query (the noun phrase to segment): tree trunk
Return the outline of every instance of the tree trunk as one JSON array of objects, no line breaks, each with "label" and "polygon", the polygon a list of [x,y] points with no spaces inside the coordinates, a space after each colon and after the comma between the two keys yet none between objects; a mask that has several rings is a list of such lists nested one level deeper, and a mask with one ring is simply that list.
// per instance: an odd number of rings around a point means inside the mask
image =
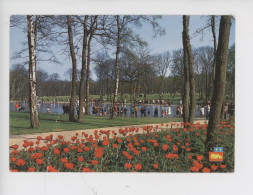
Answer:
[{"label": "tree trunk", "polygon": [[205,82],[206,80],[205,85],[205,98],[207,102],[209,98],[208,95],[208,70],[206,66],[205,77],[206,77]]},{"label": "tree trunk", "polygon": [[159,94],[162,95],[163,89],[163,76],[160,76],[160,87]]},{"label": "tree trunk", "polygon": [[78,122],[82,122],[83,120],[83,110],[84,92],[85,77],[86,67],[86,60],[87,42],[87,30],[88,16],[86,15],[84,20],[83,29],[84,33],[83,40],[82,57],[82,63],[81,76],[79,90],[79,107]]},{"label": "tree trunk", "polygon": [[38,115],[36,89],[36,54],[34,30],[33,21],[33,17],[32,15],[28,15],[27,17],[28,29],[28,38],[29,58],[29,90],[30,96],[29,94],[30,106],[30,122],[31,128],[37,127],[40,125],[39,122]]},{"label": "tree trunk", "polygon": [[148,91],[148,84],[147,75],[145,72],[145,77],[144,81],[145,87],[144,100],[146,104],[146,98]]},{"label": "tree trunk", "polygon": [[134,87],[134,99],[133,97],[134,101],[134,117],[132,118],[136,118],[136,117],[138,113],[138,110],[137,113],[135,109],[136,105],[136,94],[138,86],[139,80],[138,78],[137,80]]},{"label": "tree trunk", "polygon": [[189,102],[190,88],[189,67],[187,47],[187,39],[188,29],[189,17],[187,20],[187,16],[183,16],[183,39],[184,57],[184,85],[183,102],[183,119],[184,123],[188,122],[189,120]]},{"label": "tree trunk", "polygon": [[130,90],[130,102],[132,106],[133,98],[133,93],[132,80],[130,80],[130,86],[129,84]]},{"label": "tree trunk", "polygon": [[[88,48],[87,63],[87,67],[86,82],[86,114],[89,114],[89,103],[88,99],[89,101],[90,91],[90,58],[91,42],[93,35],[92,31],[89,37],[88,44]],[[101,88],[101,92],[100,92],[102,96],[102,86]],[[101,84],[103,83],[102,81]]]},{"label": "tree trunk", "polygon": [[188,56],[189,71],[189,75],[190,91],[190,99],[189,114],[189,118],[188,122],[191,123],[195,122],[194,121],[195,113],[196,104],[195,91],[195,86],[194,69],[194,64],[192,52],[190,41],[189,32],[188,27],[189,29],[189,16],[184,16],[185,18],[186,35],[185,36],[186,48]]},{"label": "tree trunk", "polygon": [[109,97],[108,99],[109,89],[109,85],[108,87],[109,81],[108,74],[107,72],[106,83],[106,89],[107,101],[108,101]]},{"label": "tree trunk", "polygon": [[[183,31],[183,38],[184,56],[184,84],[183,101],[183,121],[184,123],[188,122],[189,118],[189,94],[190,90],[189,77],[189,70],[188,57],[186,49],[185,36],[185,31],[186,29],[184,27]],[[185,26],[185,20],[184,22],[184,26]]]},{"label": "tree trunk", "polygon": [[71,93],[70,104],[69,121],[75,121],[74,108],[75,108],[76,90],[76,81],[77,77],[76,58],[74,50],[73,39],[71,21],[71,16],[67,16],[68,26],[68,31],[69,41],[70,51],[72,62],[72,84]]},{"label": "tree trunk", "polygon": [[215,24],[215,16],[211,16],[211,24],[213,39],[214,48],[213,53],[214,58],[213,61],[213,69],[212,74],[211,83],[210,90],[211,88],[210,96],[212,96],[214,89],[215,72],[216,61],[216,57],[217,43],[216,39]]},{"label": "tree trunk", "polygon": [[212,33],[214,41],[214,49],[213,53],[214,52],[213,67],[212,82],[212,92],[213,90],[213,83],[215,79],[215,74],[216,58],[216,50],[217,46],[215,27],[215,16],[211,16],[211,21]]},{"label": "tree trunk", "polygon": [[97,20],[97,16],[95,16],[94,21],[90,28],[90,33],[88,41],[88,47],[87,62],[87,66],[86,83],[86,107],[85,111],[87,115],[91,114],[89,112],[90,103],[89,105],[90,91],[90,64],[91,48],[91,43],[94,33],[94,24],[96,24]]},{"label": "tree trunk", "polygon": [[216,56],[216,67],[214,84],[214,88],[215,90],[212,97],[211,107],[207,132],[207,137],[205,142],[206,152],[209,152],[211,148],[212,147],[216,146],[216,135],[219,128],[220,121],[221,109],[224,98],[226,83],[226,69],[228,53],[229,39],[231,23],[231,16],[221,16],[219,34],[219,38],[217,51]]},{"label": "tree trunk", "polygon": [[111,118],[114,118],[114,114],[115,106],[117,99],[119,83],[119,59],[120,45],[120,41],[121,37],[120,35],[121,31],[120,26],[119,16],[117,14],[116,18],[117,22],[117,47],[116,52],[115,69],[115,80],[114,95],[112,105],[113,112],[112,113]]}]

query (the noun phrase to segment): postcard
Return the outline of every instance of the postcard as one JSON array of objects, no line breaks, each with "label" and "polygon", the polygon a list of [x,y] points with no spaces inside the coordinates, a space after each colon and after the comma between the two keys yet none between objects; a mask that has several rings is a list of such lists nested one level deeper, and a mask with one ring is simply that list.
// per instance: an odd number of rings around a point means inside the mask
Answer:
[{"label": "postcard", "polygon": [[10,57],[9,114],[10,118],[9,165],[10,172],[121,172],[172,173],[227,173],[234,172],[235,109],[235,18],[229,15],[34,15],[10,15]]}]

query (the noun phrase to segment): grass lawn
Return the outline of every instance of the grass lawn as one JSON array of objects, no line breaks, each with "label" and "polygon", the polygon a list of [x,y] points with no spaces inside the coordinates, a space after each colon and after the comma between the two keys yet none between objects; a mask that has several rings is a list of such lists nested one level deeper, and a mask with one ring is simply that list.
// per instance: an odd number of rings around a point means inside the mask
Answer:
[{"label": "grass lawn", "polygon": [[68,122],[68,115],[48,114],[39,114],[40,127],[33,129],[29,129],[30,123],[30,114],[22,112],[10,112],[10,135],[18,135],[25,134],[40,133],[57,131],[74,130],[83,130],[87,129],[109,127],[120,126],[139,125],[143,124],[162,123],[180,121],[183,119],[176,119],[154,118],[135,118],[135,119],[127,117],[119,117],[115,119],[111,119],[108,117],[86,116],[85,115],[83,123]]}]

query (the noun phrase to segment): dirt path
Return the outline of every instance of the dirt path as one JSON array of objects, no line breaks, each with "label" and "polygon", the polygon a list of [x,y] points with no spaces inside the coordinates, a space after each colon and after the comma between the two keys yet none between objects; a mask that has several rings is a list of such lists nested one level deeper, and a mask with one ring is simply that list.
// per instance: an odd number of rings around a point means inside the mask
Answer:
[{"label": "dirt path", "polygon": [[[47,144],[47,142],[44,137],[51,135],[52,134],[54,138],[58,137],[58,135],[62,135],[63,136],[65,141],[70,141],[71,137],[76,135],[76,133],[79,133],[77,137],[81,139],[82,137],[82,132],[84,132],[89,135],[94,135],[94,131],[97,130],[105,130],[103,131],[109,130],[117,132],[119,132],[119,129],[125,129],[125,127],[132,127],[139,128],[139,132],[137,133],[143,133],[143,131],[142,127],[152,125],[154,128],[157,124],[159,129],[165,128],[167,124],[168,124],[168,128],[177,128],[179,124],[180,127],[181,122],[171,122],[170,123],[164,123],[163,127],[161,124],[162,123],[156,124],[134,125],[130,126],[125,126],[111,127],[91,129],[82,130],[64,131],[56,132],[38,133],[30,134],[18,135],[10,136],[9,142],[9,146],[16,144],[19,146],[19,149],[22,149],[22,147],[24,140],[36,142],[37,140],[37,136],[41,136],[43,138],[38,146],[42,146]],[[203,124],[207,121],[203,120],[198,120],[194,122],[197,123]]]}]

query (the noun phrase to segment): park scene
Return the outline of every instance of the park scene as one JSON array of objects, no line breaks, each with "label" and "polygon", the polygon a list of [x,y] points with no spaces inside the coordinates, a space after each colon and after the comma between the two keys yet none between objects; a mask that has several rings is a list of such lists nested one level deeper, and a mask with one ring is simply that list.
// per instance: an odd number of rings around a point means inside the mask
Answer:
[{"label": "park scene", "polygon": [[10,19],[10,54],[9,111],[9,168],[11,172],[172,172],[197,173],[234,172],[235,108],[235,20],[232,16],[222,15],[189,16],[151,15],[12,15]]}]

